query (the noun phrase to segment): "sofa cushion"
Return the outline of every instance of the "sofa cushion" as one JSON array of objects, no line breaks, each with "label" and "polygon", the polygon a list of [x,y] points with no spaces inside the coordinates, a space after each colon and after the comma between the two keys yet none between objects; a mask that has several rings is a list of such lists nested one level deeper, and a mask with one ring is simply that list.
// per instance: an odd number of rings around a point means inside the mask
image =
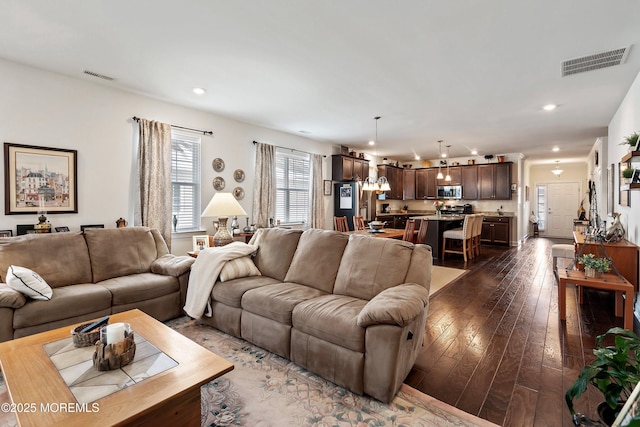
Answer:
[{"label": "sofa cushion", "polygon": [[249,290],[268,285],[280,283],[278,280],[264,276],[253,276],[251,277],[241,278],[223,282],[216,282],[212,291],[212,296],[214,300],[231,307],[240,308],[243,295]]},{"label": "sofa cushion", "polygon": [[309,229],[302,234],[288,272],[284,281],[310,286],[328,293],[332,292],[343,253],[349,240],[349,235],[340,232],[316,229]]},{"label": "sofa cushion", "polygon": [[410,263],[414,245],[400,240],[375,238],[358,235],[351,235],[347,246],[344,252],[336,279],[333,293],[369,300],[385,289],[404,283]]},{"label": "sofa cushion", "polygon": [[150,272],[151,264],[158,256],[155,240],[150,229],[146,227],[124,227],[126,228],[104,229],[93,228],[85,230],[85,237],[89,251],[94,284],[107,279],[134,274]]},{"label": "sofa cushion", "polygon": [[219,280],[222,282],[244,277],[257,276],[261,275],[260,271],[258,270],[250,256],[246,256],[227,261],[224,265],[219,275]]},{"label": "sofa cushion", "polygon": [[327,295],[298,303],[293,311],[292,324],[295,329],[325,341],[359,352],[365,352],[365,329],[357,325],[356,320],[367,301],[343,295]]},{"label": "sofa cushion", "polygon": [[51,301],[40,301],[34,300],[30,301],[21,308],[14,311],[14,329],[24,328],[28,327],[57,321],[103,310],[111,308],[111,293],[104,287],[96,284],[88,283],[78,284],[53,289],[53,295]]},{"label": "sofa cushion", "polygon": [[274,278],[279,281],[283,281],[289,268],[303,230],[298,230],[274,228],[268,229],[258,229],[251,241],[250,244],[258,245],[258,250],[254,259],[254,263],[260,271],[262,275]]},{"label": "sofa cushion", "polygon": [[170,294],[179,291],[179,284],[177,279],[172,276],[167,276],[150,273],[142,273],[108,279],[97,283],[110,291],[112,295],[112,306],[133,303],[147,300]]},{"label": "sofa cushion", "polygon": [[325,292],[299,284],[285,282],[257,288],[246,292],[242,298],[242,306],[243,310],[250,312],[286,325],[291,325],[292,312],[295,306],[301,302],[327,294]]},{"label": "sofa cushion", "polygon": [[42,300],[47,301],[51,299],[52,295],[52,290],[51,288],[42,277],[32,270],[23,267],[11,265],[8,270],[6,280],[8,285],[12,288],[26,296],[36,300]]},{"label": "sofa cushion", "polygon": [[52,288],[80,283],[88,283],[92,281],[91,268],[87,246],[81,232],[68,232],[66,233],[38,234],[31,234],[20,236],[0,239],[0,277],[5,281],[8,268],[12,264],[28,268],[37,272]]}]

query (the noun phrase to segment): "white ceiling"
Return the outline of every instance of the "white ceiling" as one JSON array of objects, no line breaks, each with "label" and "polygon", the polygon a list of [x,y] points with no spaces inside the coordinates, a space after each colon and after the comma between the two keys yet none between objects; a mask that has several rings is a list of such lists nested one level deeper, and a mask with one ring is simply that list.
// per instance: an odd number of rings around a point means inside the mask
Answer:
[{"label": "white ceiling", "polygon": [[[407,160],[413,151],[425,158],[437,157],[437,139],[451,145],[451,157],[468,156],[470,148],[478,148],[480,155],[521,152],[531,160],[585,157],[598,136],[607,136],[607,126],[640,68],[640,0],[484,0],[332,0],[312,1],[290,0],[247,1],[221,0],[0,0],[0,58],[131,91],[260,125],[310,138],[360,149],[376,136],[374,116],[379,115],[377,154]],[[561,61],[632,45],[627,61],[622,65],[561,78]],[[108,83],[82,74],[85,69],[117,78]],[[194,86],[205,87],[208,93],[200,97],[191,93]],[[560,106],[550,114],[540,108],[549,102]],[[553,145],[562,148],[558,154],[550,153]]]}]

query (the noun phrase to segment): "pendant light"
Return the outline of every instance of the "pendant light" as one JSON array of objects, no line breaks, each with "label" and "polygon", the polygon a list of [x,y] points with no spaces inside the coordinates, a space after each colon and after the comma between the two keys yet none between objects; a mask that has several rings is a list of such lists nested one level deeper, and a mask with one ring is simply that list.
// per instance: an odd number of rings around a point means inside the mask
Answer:
[{"label": "pendant light", "polygon": [[450,170],[450,146],[452,145],[447,145],[447,173],[445,179],[445,181],[449,182],[451,181]]},{"label": "pendant light", "polygon": [[559,162],[560,161],[556,160],[556,165],[555,169],[552,170],[552,174],[553,172],[558,178],[563,172],[563,171],[559,166]]},{"label": "pendant light", "polygon": [[441,146],[443,141],[442,140],[438,140],[439,146],[439,150],[438,169],[438,173],[436,178],[439,179],[443,179],[443,175],[441,171],[441,165],[442,151]]}]

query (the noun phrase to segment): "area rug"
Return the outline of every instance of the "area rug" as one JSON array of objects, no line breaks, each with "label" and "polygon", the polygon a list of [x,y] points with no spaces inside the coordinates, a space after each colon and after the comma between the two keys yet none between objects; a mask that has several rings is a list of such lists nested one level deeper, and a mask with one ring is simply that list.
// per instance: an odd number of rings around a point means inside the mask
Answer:
[{"label": "area rug", "polygon": [[[341,426],[395,426],[495,426],[490,423],[430,397],[404,384],[392,402],[385,404],[370,398],[354,394],[305,370],[283,358],[205,325],[201,325],[185,316],[168,322],[169,326],[198,343],[230,361],[235,366],[233,371],[201,387],[202,400],[201,415],[202,426],[254,426],[258,427],[277,426],[314,426],[318,427]],[[13,415],[0,412],[0,426],[16,426],[16,420]],[[8,402],[9,398],[3,379],[0,375],[0,402]]]},{"label": "area rug", "polygon": [[432,271],[432,275],[430,291],[430,297],[434,296],[442,290],[448,285],[452,283],[457,279],[469,271],[465,270],[454,268],[439,266],[434,265]]}]

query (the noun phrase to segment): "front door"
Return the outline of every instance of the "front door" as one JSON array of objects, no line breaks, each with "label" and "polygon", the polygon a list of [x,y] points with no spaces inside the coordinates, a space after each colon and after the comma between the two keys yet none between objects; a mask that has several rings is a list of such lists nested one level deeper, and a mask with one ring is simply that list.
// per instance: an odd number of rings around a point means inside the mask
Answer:
[{"label": "front door", "polygon": [[547,203],[547,213],[546,236],[550,237],[565,238],[572,238],[573,224],[573,220],[577,218],[577,211],[579,207],[580,199],[580,183],[576,182],[566,182],[564,183],[553,183],[547,184],[547,190],[548,194]]}]

